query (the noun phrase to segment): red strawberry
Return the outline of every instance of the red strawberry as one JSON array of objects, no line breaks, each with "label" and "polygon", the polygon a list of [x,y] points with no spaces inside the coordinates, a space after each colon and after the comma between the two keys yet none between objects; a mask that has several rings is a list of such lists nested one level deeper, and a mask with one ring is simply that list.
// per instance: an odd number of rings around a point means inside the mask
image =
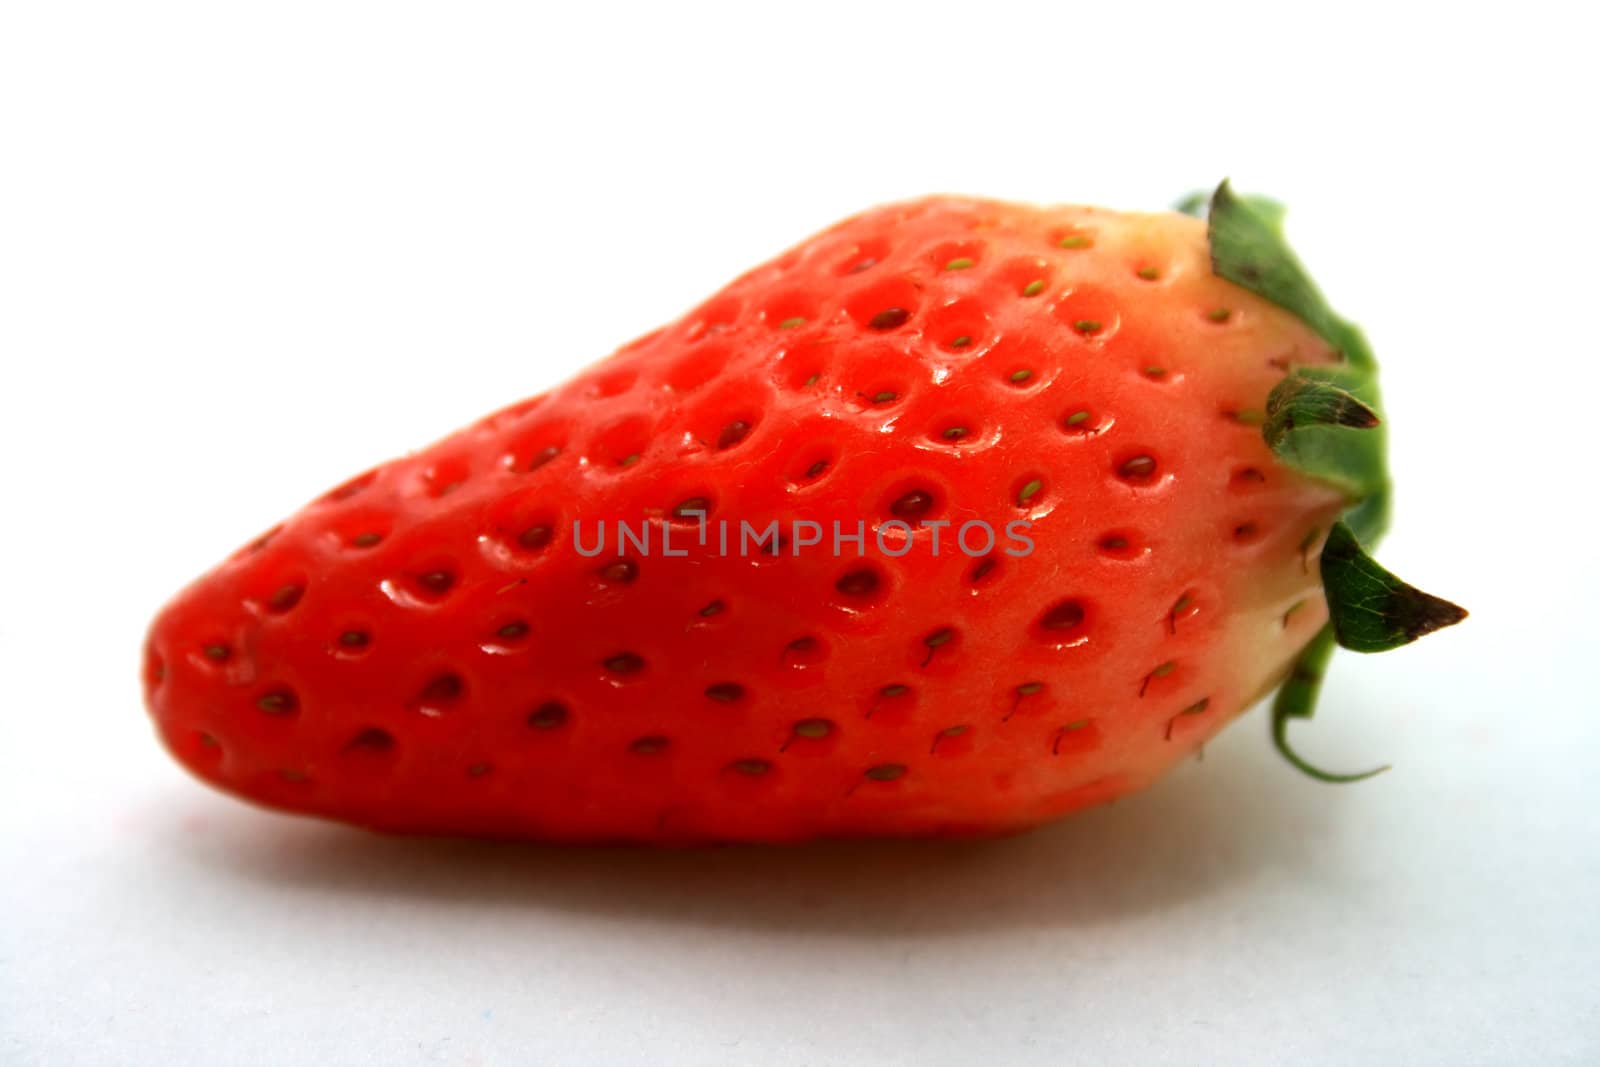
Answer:
[{"label": "red strawberry", "polygon": [[[1138,215],[935,197],[850,218],[749,273],[677,322],[630,344],[557,390],[502,410],[418,454],[388,463],[330,492],[184,590],[153,623],[144,674],[148,702],[166,745],[211,784],[265,804],[384,828],[585,840],[796,840],[821,835],[986,833],[1023,828],[1146,785],[1301,665],[1274,714],[1281,748],[1288,718],[1308,714],[1333,638],[1364,651],[1395,646],[1464,614],[1393,579],[1361,551],[1382,529],[1387,497],[1371,358],[1358,332],[1331,314],[1277,234],[1276,210],[1221,187],[1206,224],[1180,214]],[[777,522],[778,549],[745,541]]]}]

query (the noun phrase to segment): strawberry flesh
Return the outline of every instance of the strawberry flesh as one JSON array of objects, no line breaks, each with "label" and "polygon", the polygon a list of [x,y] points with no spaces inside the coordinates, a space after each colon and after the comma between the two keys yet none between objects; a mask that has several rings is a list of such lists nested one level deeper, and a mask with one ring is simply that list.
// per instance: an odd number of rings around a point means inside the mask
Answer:
[{"label": "strawberry flesh", "polygon": [[[1297,318],[1211,273],[1204,224],[1190,218],[933,198],[874,210],[840,224],[745,275],[683,318],[625,347],[556,390],[502,410],[427,449],[343,483],[185,589],[157,617],[147,641],[146,697],[164,744],[202,780],[265,805],[396,831],[466,833],[572,841],[794,841],[818,836],[979,834],[1018,830],[1147,785],[1276,683],[1329,617],[1315,566],[1322,538],[1348,501],[1275,460],[1258,428],[1268,395],[1290,368],[1338,358]],[[1007,534],[1021,521],[1031,553]]]}]

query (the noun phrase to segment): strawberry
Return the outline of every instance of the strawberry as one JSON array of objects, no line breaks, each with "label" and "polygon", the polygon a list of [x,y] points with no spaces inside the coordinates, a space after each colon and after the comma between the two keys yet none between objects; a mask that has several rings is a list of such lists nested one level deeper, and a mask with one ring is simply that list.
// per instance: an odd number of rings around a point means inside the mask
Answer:
[{"label": "strawberry", "polygon": [[1366,651],[1395,647],[1465,615],[1387,574],[1364,551],[1383,530],[1388,497],[1373,361],[1361,334],[1330,311],[1282,240],[1275,205],[1235,195],[1225,183],[1211,199],[1209,220],[938,197],[873,210],[839,224],[746,274],[681,319],[624,347],[561,387],[493,414],[425,450],[346,481],[182,591],[153,622],[143,671],[147,702],[166,747],[204,781],[259,803],[384,829],[589,841],[791,841],[819,836],[980,834],[1020,829],[1145,786],[1285,679],[1272,716],[1279,748],[1306,771],[1285,740],[1288,721],[1311,714],[1319,675],[1335,643]]}]

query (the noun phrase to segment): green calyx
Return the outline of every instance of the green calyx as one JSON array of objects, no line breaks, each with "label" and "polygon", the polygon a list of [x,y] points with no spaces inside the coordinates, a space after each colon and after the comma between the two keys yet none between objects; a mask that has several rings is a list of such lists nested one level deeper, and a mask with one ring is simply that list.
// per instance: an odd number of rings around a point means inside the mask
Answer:
[{"label": "green calyx", "polygon": [[[1294,314],[1340,355],[1336,363],[1293,367],[1270,395],[1262,425],[1263,438],[1281,463],[1341,490],[1349,505],[1330,531],[1320,559],[1320,573],[1331,619],[1303,651],[1275,698],[1272,716],[1273,739],[1280,752],[1296,767],[1321,781],[1346,782],[1367,778],[1386,767],[1356,774],[1332,774],[1319,770],[1296,754],[1288,744],[1287,729],[1291,719],[1309,719],[1314,712],[1322,678],[1336,645],[1360,652],[1387,651],[1464,619],[1464,609],[1410,586],[1377,564],[1362,545],[1375,546],[1387,526],[1391,494],[1375,359],[1361,330],[1334,313],[1282,236],[1283,206],[1263,198],[1238,196],[1225,180],[1210,197],[1207,227],[1212,267],[1215,274]],[[1199,215],[1205,198],[1191,195],[1177,209]]]},{"label": "green calyx", "polygon": [[1412,587],[1390,573],[1369,556],[1345,522],[1333,525],[1321,557],[1321,574],[1331,602],[1337,598],[1338,610],[1332,612],[1330,624],[1339,646],[1359,652],[1382,652],[1405,645],[1427,634],[1461,621],[1467,614],[1461,607]]}]

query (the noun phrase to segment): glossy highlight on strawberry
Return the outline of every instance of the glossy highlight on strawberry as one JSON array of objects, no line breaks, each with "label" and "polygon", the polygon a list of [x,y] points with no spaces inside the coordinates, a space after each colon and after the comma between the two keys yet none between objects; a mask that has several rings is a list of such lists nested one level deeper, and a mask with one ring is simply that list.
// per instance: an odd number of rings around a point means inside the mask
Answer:
[{"label": "glossy highlight on strawberry", "polygon": [[[819,836],[980,834],[1019,830],[1147,785],[1293,672],[1274,719],[1281,748],[1288,719],[1308,714],[1332,642],[1387,648],[1461,618],[1460,610],[1403,585],[1364,555],[1386,518],[1387,486],[1372,364],[1358,333],[1328,312],[1277,234],[1276,211],[1222,187],[1206,223],[1179,213],[1133,214],[940,196],[876,209],[841,223],[746,274],[677,321],[624,347],[549,393],[516,403],[419,452],[344,482],[180,592],[150,628],[144,676],[147,702],[167,748],[202,780],[258,803],[394,831],[478,834],[583,842],[795,841]],[[1374,624],[1351,605],[1385,603]]]}]

